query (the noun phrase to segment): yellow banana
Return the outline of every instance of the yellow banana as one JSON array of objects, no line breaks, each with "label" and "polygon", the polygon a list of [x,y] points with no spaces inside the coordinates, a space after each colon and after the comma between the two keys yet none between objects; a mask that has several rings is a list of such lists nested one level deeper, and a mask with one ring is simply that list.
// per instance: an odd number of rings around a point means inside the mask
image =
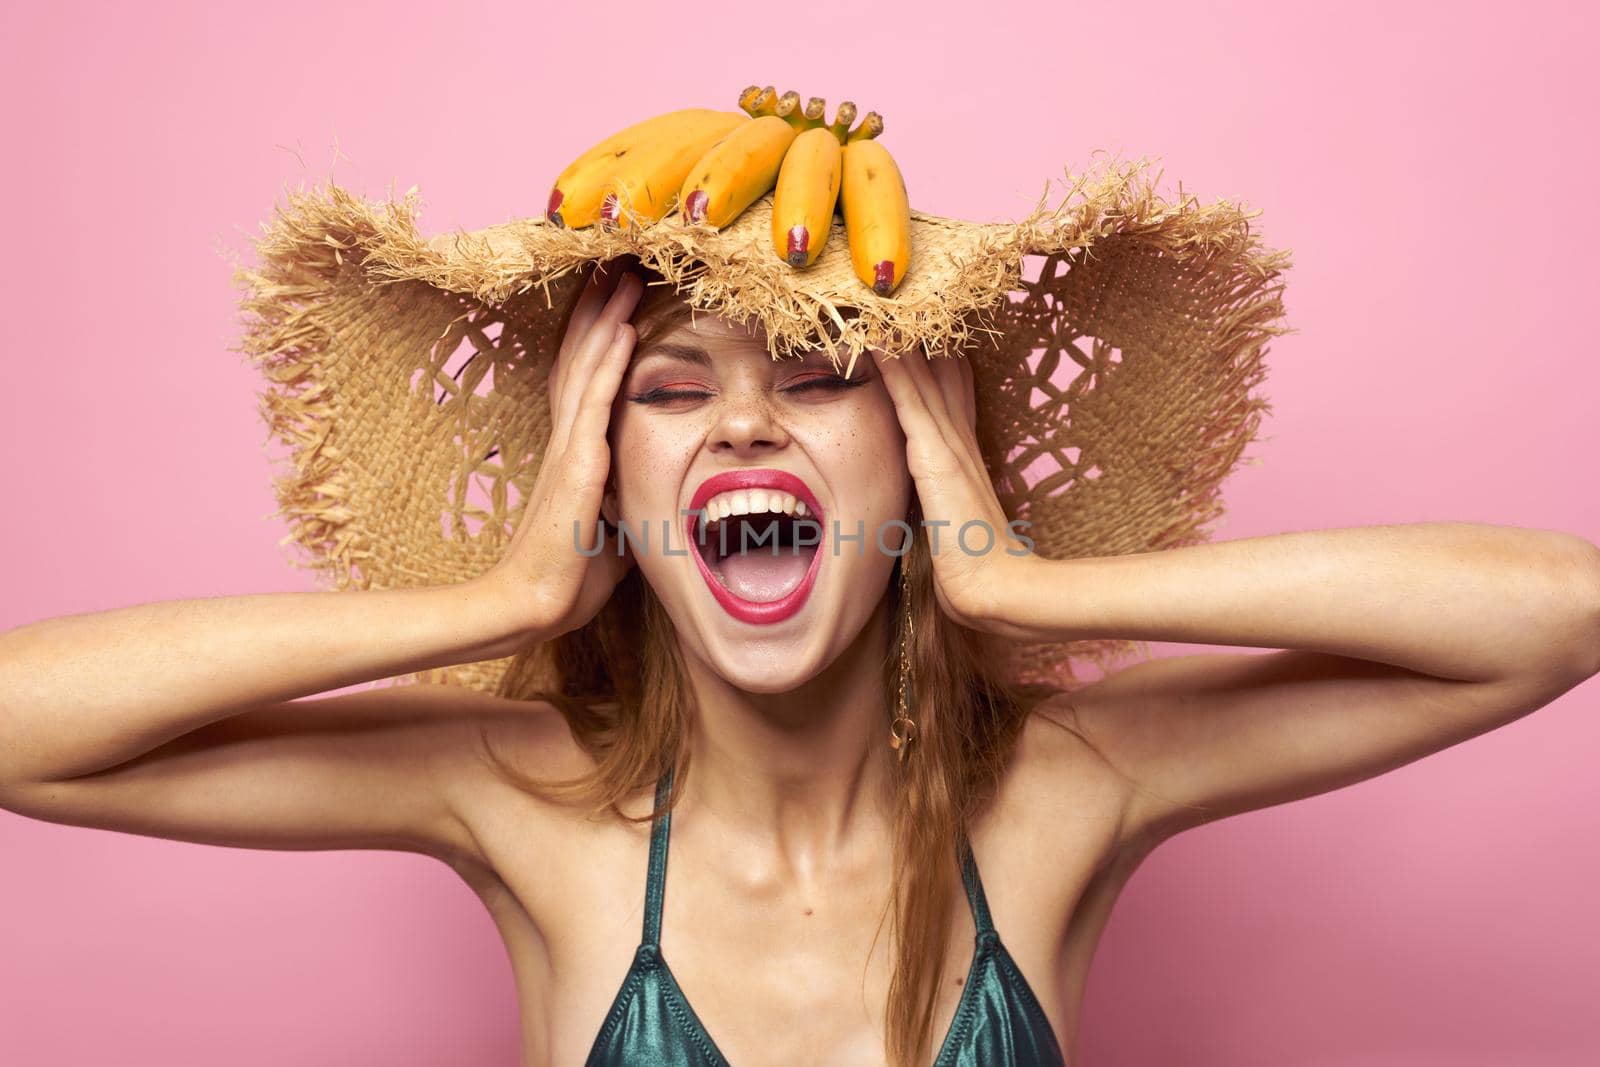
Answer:
[{"label": "yellow banana", "polygon": [[843,101],[837,109],[834,122],[830,127],[841,145],[847,143],[850,125],[854,122],[858,108],[853,101]]},{"label": "yellow banana", "polygon": [[884,127],[882,118],[876,111],[869,111],[857,128],[849,133],[845,139],[847,143],[874,138],[882,134]]},{"label": "yellow banana", "polygon": [[771,218],[771,233],[774,248],[779,257],[795,267],[809,266],[816,260],[828,238],[840,189],[842,148],[839,139],[828,127],[819,126],[798,133],[784,156],[777,180]]},{"label": "yellow banana", "polygon": [[785,155],[799,132],[791,123],[776,115],[763,115],[737,128],[705,153],[695,164],[680,190],[679,201],[683,208],[683,220],[688,223],[704,222],[719,228],[728,224],[757,199],[773,188]]},{"label": "yellow banana", "polygon": [[801,108],[799,94],[792,90],[779,96],[773,86],[762,87],[757,85],[751,85],[741,92],[738,99],[738,106],[753,117],[758,118],[768,115],[783,118],[800,132],[824,123],[825,99],[811,96]]},{"label": "yellow banana", "polygon": [[605,226],[627,227],[657,221],[676,205],[678,196],[693,167],[712,147],[754,119],[740,111],[714,112],[704,120],[676,131],[652,137],[627,155],[605,181],[599,215],[600,223]]},{"label": "yellow banana", "polygon": [[843,159],[841,201],[853,268],[858,278],[880,296],[888,296],[900,284],[909,265],[910,243],[909,201],[902,174],[892,156],[880,141],[868,137],[848,142],[841,149]]},{"label": "yellow banana", "polygon": [[762,107],[769,96],[775,94],[775,89],[769,86],[764,89],[756,85],[751,85],[741,92],[738,101],[738,106],[752,117],[760,117],[769,111]]},{"label": "yellow banana", "polygon": [[546,218],[552,224],[575,229],[590,225],[598,219],[608,180],[638,153],[662,145],[698,142],[712,129],[724,133],[733,128],[735,120],[746,121],[748,116],[714,109],[690,108],[663,113],[630,126],[596,144],[573,161],[557,178],[548,200]]},{"label": "yellow banana", "polygon": [[803,113],[795,110],[800,107],[800,98],[798,93],[792,89],[782,94],[774,104],[774,113],[787,121],[794,122],[803,117]]}]

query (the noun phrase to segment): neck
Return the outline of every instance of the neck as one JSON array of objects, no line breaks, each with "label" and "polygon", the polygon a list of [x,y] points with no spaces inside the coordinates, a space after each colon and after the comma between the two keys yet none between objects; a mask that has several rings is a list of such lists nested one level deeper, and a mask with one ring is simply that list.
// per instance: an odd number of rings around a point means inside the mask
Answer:
[{"label": "neck", "polygon": [[701,825],[711,824],[761,849],[775,851],[779,861],[798,869],[824,864],[857,846],[875,850],[887,830],[893,765],[883,698],[882,668],[891,640],[885,598],[854,641],[833,663],[797,688],[783,693],[752,693],[733,687],[693,655],[684,655],[695,711],[687,742],[692,766],[681,803]]}]

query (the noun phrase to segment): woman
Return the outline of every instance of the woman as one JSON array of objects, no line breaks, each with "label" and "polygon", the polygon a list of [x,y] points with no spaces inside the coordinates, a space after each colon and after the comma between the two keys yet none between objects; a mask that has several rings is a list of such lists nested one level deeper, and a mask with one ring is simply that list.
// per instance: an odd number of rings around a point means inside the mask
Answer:
[{"label": "woman", "polygon": [[[972,377],[963,361],[875,356],[842,375],[820,356],[771,362],[757,333],[686,309],[644,271],[595,271],[571,313],[549,383],[552,432],[525,514],[500,561],[470,581],[348,595],[291,593],[157,603],[24,625],[0,637],[0,804],[27,817],[258,849],[393,848],[438,857],[472,885],[494,917],[515,966],[528,1063],[1070,1063],[1084,983],[1098,935],[1123,884],[1158,843],[1203,822],[1352,784],[1506,723],[1545,705],[1600,669],[1600,551],[1566,533],[1456,522],[1310,532],[1062,562],[1033,555],[998,503],[975,442]],[[995,668],[1004,645],[1094,636],[1282,649],[1142,662],[1067,693],[1010,685]],[[501,657],[557,637],[568,686],[538,704],[442,684],[306,697],[363,681]],[[757,495],[715,476],[768,471],[769,525],[732,518]],[[782,552],[721,552],[716,533],[777,531]],[[616,701],[584,699],[585,678],[609,677]],[[801,546],[807,517],[824,540]]]}]

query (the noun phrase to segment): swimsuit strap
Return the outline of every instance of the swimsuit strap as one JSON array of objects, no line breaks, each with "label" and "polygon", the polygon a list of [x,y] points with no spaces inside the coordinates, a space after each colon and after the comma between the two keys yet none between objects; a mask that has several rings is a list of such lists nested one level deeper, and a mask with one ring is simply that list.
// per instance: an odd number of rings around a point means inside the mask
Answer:
[{"label": "swimsuit strap", "polygon": [[[671,815],[669,811],[657,817],[653,827],[650,845],[642,945],[658,946],[664,890],[664,883]],[[656,792],[656,807],[660,808],[670,794],[674,768],[669,767],[658,780]]]},{"label": "swimsuit strap", "polygon": [[994,930],[981,880],[969,840],[963,835],[960,847],[963,880],[975,923],[977,936],[981,936]]}]

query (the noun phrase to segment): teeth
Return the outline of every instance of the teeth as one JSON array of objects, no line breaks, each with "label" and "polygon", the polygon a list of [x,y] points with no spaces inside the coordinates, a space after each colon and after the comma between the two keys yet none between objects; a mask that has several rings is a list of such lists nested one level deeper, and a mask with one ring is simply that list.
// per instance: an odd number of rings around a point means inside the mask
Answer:
[{"label": "teeth", "polygon": [[704,524],[720,521],[732,515],[755,514],[786,514],[802,517],[808,516],[811,512],[807,505],[793,494],[774,489],[756,488],[749,490],[740,490],[721,493],[707,500],[703,507],[705,513]]}]

